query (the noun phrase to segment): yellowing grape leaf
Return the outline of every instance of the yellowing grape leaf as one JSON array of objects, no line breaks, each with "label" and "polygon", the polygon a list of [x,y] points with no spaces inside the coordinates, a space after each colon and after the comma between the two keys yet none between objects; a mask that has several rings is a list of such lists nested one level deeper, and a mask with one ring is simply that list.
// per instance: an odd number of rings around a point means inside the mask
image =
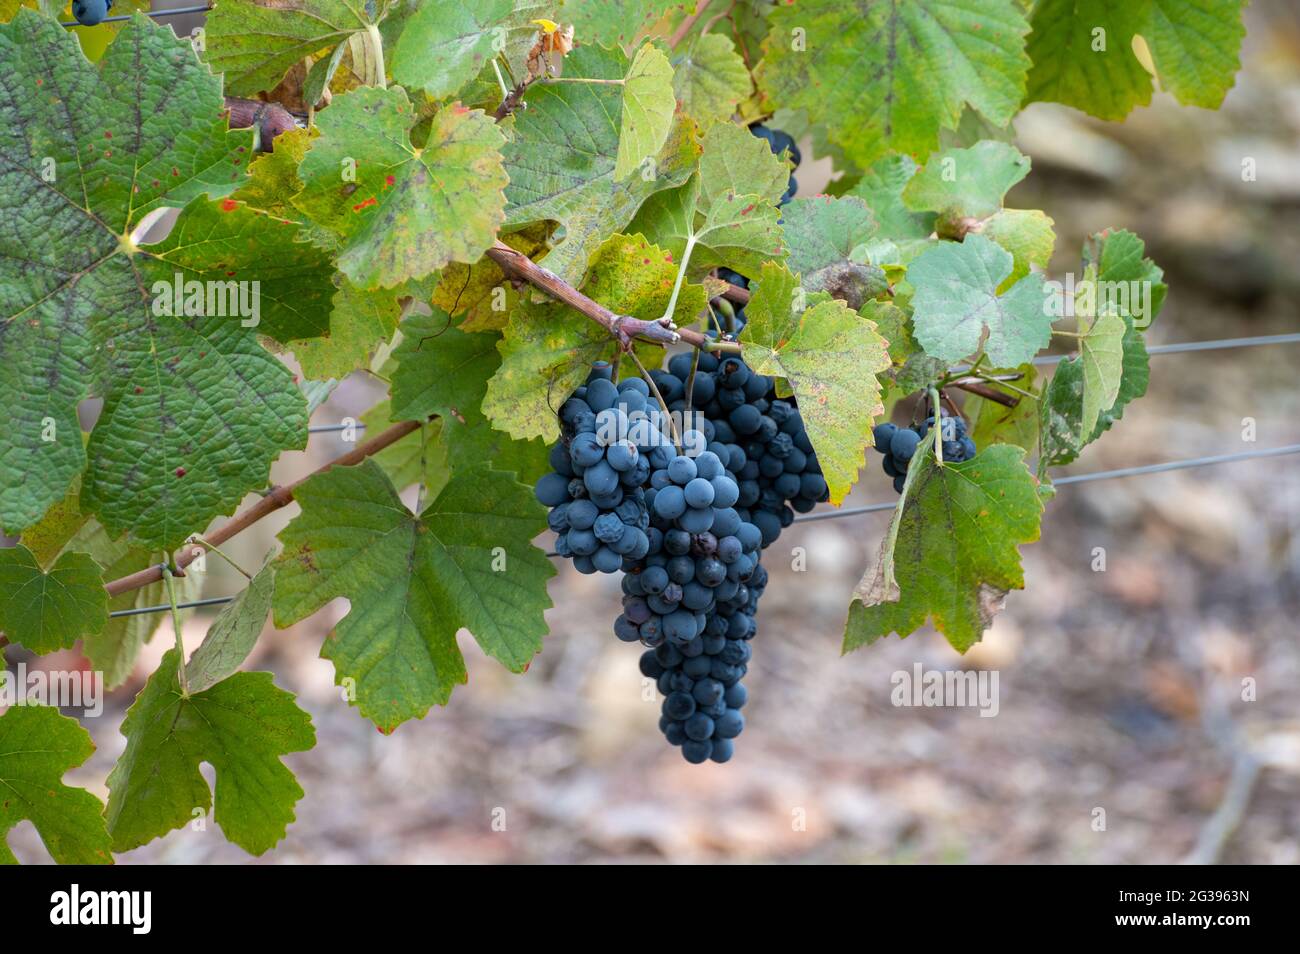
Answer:
[{"label": "yellowing grape leaf", "polygon": [[641,46],[631,64],[623,88],[619,143],[615,161],[614,179],[618,182],[624,180],[639,168],[644,161],[655,156],[661,151],[671,128],[676,102],[673,86],[673,71],[666,56],[650,43]]},{"label": "yellowing grape leaf", "polygon": [[368,461],[354,467],[337,467],[310,478],[294,492],[303,512],[279,535],[286,548],[279,561],[274,610],[276,624],[282,627],[307,617],[338,596],[346,596],[354,606],[326,641],[321,654],[334,662],[339,684],[350,678],[361,714],[387,732],[408,719],[422,717],[433,704],[446,704],[454,686],[468,678],[455,633],[465,626],[485,652],[516,673],[522,671],[541,648],[545,632],[546,582],[556,572],[542,551],[528,541],[545,527],[545,512],[528,489],[510,475],[481,466],[455,474],[419,517],[409,512],[378,465]]},{"label": "yellowing grape leaf", "polygon": [[728,120],[736,110],[739,103],[750,95],[752,85],[748,69],[729,37],[714,32],[699,36],[672,55],[673,85],[676,98],[685,112],[703,125]]},{"label": "yellowing grape leaf", "polygon": [[356,34],[365,32],[373,20],[368,14],[366,0],[295,0],[291,3],[258,3],[253,0],[221,0],[208,14],[205,29],[206,58],[215,73],[225,72],[226,91],[233,95],[247,96],[274,88],[291,68],[305,57],[319,54],[343,43]]},{"label": "yellowing grape leaf", "polygon": [[866,448],[872,445],[872,421],[883,412],[878,375],[890,367],[887,342],[877,333],[874,321],[823,295],[813,296],[806,311],[796,301],[798,278],[776,263],[765,264],[746,312],[748,321],[740,336],[745,361],[758,373],[782,377],[789,382],[798,400],[799,409],[830,490],[831,502],[838,504],[847,495],[864,462]]},{"label": "yellowing grape leaf", "polygon": [[489,115],[454,104],[442,108],[433,117],[419,147],[409,138],[419,119],[403,88],[361,88],[339,96],[317,117],[322,135],[313,141],[298,171],[305,187],[293,203],[314,222],[334,232],[342,241],[338,268],[360,288],[392,287],[410,279],[419,279],[454,261],[472,263],[491,245],[502,222],[506,176],[499,151],[505,138]]},{"label": "yellowing grape leaf", "polygon": [[[959,464],[937,464],[932,453],[917,452],[909,469],[908,482],[875,566],[862,578],[850,608],[842,647],[845,653],[894,632],[904,638],[930,620],[959,653],[977,643],[1000,607],[1007,592],[1024,586],[1018,546],[1038,540],[1042,505],[1035,480],[1025,466],[1023,449],[1000,443]],[[930,435],[921,448],[933,447]],[[891,571],[897,587],[890,587]]]}]

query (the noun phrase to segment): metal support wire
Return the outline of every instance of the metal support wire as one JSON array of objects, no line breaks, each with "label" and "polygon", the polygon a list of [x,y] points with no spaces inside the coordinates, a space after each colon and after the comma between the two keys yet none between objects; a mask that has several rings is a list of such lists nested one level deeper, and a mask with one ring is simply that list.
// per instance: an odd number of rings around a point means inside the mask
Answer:
[{"label": "metal support wire", "polygon": [[[140,11],[153,18],[203,13],[209,12],[214,8],[209,5],[203,5],[166,10],[152,11]],[[100,21],[100,24],[126,21],[131,20],[134,14],[126,14],[107,17]],[[60,26],[67,28],[72,28],[85,25],[75,21],[70,22],[60,22]]]}]

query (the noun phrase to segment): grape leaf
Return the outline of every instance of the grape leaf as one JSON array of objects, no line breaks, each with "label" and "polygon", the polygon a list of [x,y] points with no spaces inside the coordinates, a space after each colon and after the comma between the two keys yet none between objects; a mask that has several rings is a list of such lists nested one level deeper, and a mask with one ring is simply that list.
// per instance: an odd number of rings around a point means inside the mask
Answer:
[{"label": "grape leaf", "polygon": [[[528,108],[514,117],[513,137],[502,150],[508,175],[506,223],[512,229],[547,220],[560,223],[564,234],[544,259],[545,266],[572,285],[580,285],[592,254],[603,241],[626,226],[643,202],[656,192],[681,185],[689,176],[699,155],[691,122],[678,115],[652,167],[621,182],[614,178],[620,144],[623,86],[614,84],[570,83],[535,83],[525,98]],[[596,47],[579,47],[565,59],[565,77],[622,81],[629,70],[625,54]]]},{"label": "grape leaf", "polygon": [[66,552],[60,555],[47,572],[38,564],[34,555],[25,546],[0,549],[0,627],[12,641],[20,643],[34,653],[43,654],[70,647],[79,638],[96,632],[107,623],[107,596],[99,566],[85,553]]},{"label": "grape leaf", "polygon": [[1135,34],[1145,39],[1160,84],[1185,104],[1217,109],[1234,80],[1244,28],[1241,21],[1243,0],[1132,0],[1121,5],[1104,0],[1041,0],[1033,11],[1027,49],[1033,64],[1028,76],[1027,101],[1051,101],[1073,106],[1101,119],[1121,120],[1136,106],[1150,103],[1153,82],[1132,49]]},{"label": "grape leaf", "polygon": [[805,424],[830,490],[831,502],[837,504],[847,495],[864,462],[866,448],[872,445],[872,421],[883,412],[877,375],[890,367],[887,342],[876,333],[876,324],[837,301],[816,295],[807,310],[797,309],[798,279],[782,266],[771,262],[763,266],[756,290],[746,310],[747,323],[740,336],[745,361],[758,373],[783,377],[792,385]]},{"label": "grape leaf", "polygon": [[[206,190],[219,196],[241,181],[252,133],[227,131],[219,83],[195,57],[190,45],[139,15],[120,32],[96,68],[85,61],[73,36],[45,18],[25,10],[0,30],[0,51],[10,78],[0,89],[0,399],[11,411],[10,424],[0,438],[0,523],[13,532],[33,523],[60,498],[87,461],[75,407],[85,396],[104,395],[107,403],[89,450],[94,465],[84,488],[93,505],[96,485],[112,486],[116,502],[101,516],[112,533],[132,529],[147,544],[173,543],[265,481],[270,459],[282,448],[305,441],[301,400],[286,369],[256,344],[254,332],[225,317],[175,319],[154,314],[147,291],[155,280],[172,278],[178,265],[198,269],[207,251],[164,245],[173,261],[163,261],[128,238],[155,209],[185,204]],[[141,517],[162,495],[170,498],[167,516]],[[235,271],[269,251],[243,249]],[[200,471],[182,488],[175,468]],[[197,203],[181,220],[205,214]],[[235,425],[237,441],[219,435]]]},{"label": "grape leaf", "polygon": [[355,34],[364,32],[373,21],[366,11],[367,0],[295,0],[287,5],[279,3],[263,5],[250,0],[222,0],[208,14],[205,29],[206,58],[213,71],[225,73],[226,91],[232,95],[247,96],[274,88],[292,67],[305,57],[316,55],[339,45]]},{"label": "grape leaf", "polygon": [[[747,274],[756,274],[764,262],[784,256],[778,203],[788,177],[786,162],[773,155],[763,141],[730,122],[712,125],[705,135],[699,173],[680,188],[656,194],[644,204],[630,227],[680,259],[690,243],[692,250],[688,274],[696,277],[722,264]],[[744,183],[756,182],[757,193],[738,191]]]},{"label": "grape leaf", "polygon": [[[962,653],[978,642],[1008,591],[1024,587],[1018,546],[1038,540],[1042,505],[1035,481],[1024,464],[1024,449],[1000,443],[959,464],[937,465],[932,454],[918,451],[909,470],[908,484],[876,565],[860,582],[846,622],[843,650],[847,652],[894,632],[904,638],[931,619],[955,649]],[[899,593],[890,594],[886,572],[891,562]]]},{"label": "grape leaf", "polygon": [[1158,314],[1166,297],[1167,287],[1163,280],[1163,271],[1150,259],[1145,257],[1145,245],[1137,235],[1126,230],[1106,231],[1092,235],[1085,244],[1083,258],[1085,266],[1096,265],[1098,286],[1097,306],[1102,309],[1114,307],[1120,314],[1131,317],[1139,331],[1147,328]]},{"label": "grape leaf", "polygon": [[[311,749],[316,743],[310,716],[295,704],[293,695],[276,687],[269,672],[238,672],[203,691],[184,696],[179,680],[179,652],[169,649],[127,713],[120,730],[127,740],[124,751],[108,778],[109,797],[106,814],[114,851],[127,851],[192,822],[196,808],[206,814],[215,801],[215,820],[229,840],[255,856],[264,853],[283,838],[288,824],[294,820],[294,807],[304,793],[281,756]],[[216,774],[215,797],[198,768],[203,761],[211,765]]]},{"label": "grape leaf", "polygon": [[395,293],[360,289],[340,273],[333,277],[334,290],[328,332],[321,336],[288,342],[307,377],[316,379],[343,378],[365,363],[367,357],[377,344],[390,340],[397,327],[400,308]]},{"label": "grape leaf", "polygon": [[915,213],[903,203],[903,192],[918,168],[917,163],[910,156],[895,154],[881,158],[874,162],[846,194],[863,200],[879,224],[879,233],[882,237],[894,240],[923,239],[929,236],[933,230],[934,215],[930,213]]},{"label": "grape leaf", "polygon": [[213,622],[200,646],[195,650],[187,664],[187,683],[191,693],[203,692],[235,673],[254,647],[267,619],[274,593],[275,571],[274,566],[268,565],[262,568],[232,602],[226,604]]},{"label": "grape leaf", "polygon": [[354,606],[325,643],[321,655],[334,661],[339,684],[354,679],[356,701],[363,715],[388,732],[407,719],[422,717],[433,704],[446,704],[455,685],[468,679],[455,634],[465,626],[486,653],[516,672],[522,671],[541,648],[545,632],[546,580],[556,573],[545,555],[528,541],[545,527],[545,512],[529,490],[510,475],[481,466],[457,473],[419,517],[409,512],[379,467],[368,461],[354,467],[337,467],[310,478],[294,491],[303,511],[279,536],[286,547],[279,563],[274,610],[276,625],[283,627],[312,614],[333,598],[345,595]]},{"label": "grape leaf", "polygon": [[[559,436],[556,409],[586,377],[593,361],[611,357],[615,341],[606,329],[562,304],[521,302],[512,314],[498,347],[503,361],[488,383],[482,410],[495,427],[519,439],[539,437],[551,442]],[[619,315],[628,315],[645,320],[659,319],[667,306],[677,271],[673,256],[639,236],[616,235],[607,240],[592,257],[591,276],[583,292]],[[690,323],[708,305],[702,285],[683,284],[673,317],[680,325]],[[647,354],[663,354],[649,344],[643,348]]]},{"label": "grape leaf", "polygon": [[804,289],[810,292],[823,291],[859,310],[866,301],[886,291],[889,285],[881,268],[854,260],[853,251],[876,234],[877,224],[867,205],[856,197],[837,198],[819,196],[793,200],[784,207],[783,229],[788,252],[787,267],[800,276]]},{"label": "grape leaf", "polygon": [[673,86],[673,70],[666,56],[648,42],[638,50],[629,69],[623,88],[619,143],[615,161],[614,179],[619,182],[629,177],[647,159],[657,155],[663,147],[672,125],[676,102]]},{"label": "grape leaf", "polygon": [[1021,104],[1029,62],[1022,47],[1029,28],[1017,0],[916,0],[907,4],[886,0],[812,0],[774,8],[769,18],[771,29],[758,70],[759,87],[769,100],[787,108],[806,110],[811,121],[827,126],[831,137],[858,166],[865,167],[889,150],[923,156],[937,147],[941,128],[956,128],[967,102],[996,125],[1006,125]]},{"label": "grape leaf", "polygon": [[399,365],[392,377],[392,416],[397,420],[421,420],[436,414],[444,421],[438,439],[443,443],[454,470],[464,462],[488,462],[494,470],[517,472],[524,482],[545,472],[547,449],[542,441],[516,441],[490,425],[481,410],[487,383],[502,362],[496,346],[501,336],[489,333],[470,334],[449,326],[449,317],[436,309],[431,315],[413,315],[402,324],[403,341],[393,353]]},{"label": "grape leaf", "polygon": [[913,211],[932,211],[939,214],[941,220],[953,221],[962,217],[985,219],[1000,209],[1006,192],[1027,175],[1030,169],[1030,160],[1011,144],[995,141],[981,141],[966,149],[950,149],[931,155],[926,163],[908,182],[902,193],[902,202]]},{"label": "grape leaf", "polygon": [[766,141],[733,123],[721,123],[709,127],[703,138],[703,151],[700,157],[699,170],[701,185],[700,208],[707,209],[718,197],[730,194],[756,194],[776,206],[787,191],[790,167],[786,160],[772,153]]},{"label": "grape leaf", "polygon": [[[453,262],[444,270],[432,296],[432,304],[455,316],[464,315],[461,325],[462,330],[474,332],[499,329],[505,325],[509,313],[518,297],[499,265],[486,254],[471,266]],[[531,258],[546,249],[550,230],[544,222],[516,232],[503,234],[498,238],[501,242]]]},{"label": "grape leaf", "polygon": [[1080,359],[1082,363],[1083,387],[1080,433],[1090,433],[1095,429],[1101,414],[1111,408],[1117,399],[1122,379],[1124,358],[1122,340],[1126,332],[1125,319],[1111,310],[1089,320],[1080,315]]},{"label": "grape leaf", "polygon": [[72,718],[61,715],[56,709],[44,706],[23,705],[10,707],[0,718],[0,782],[6,794],[0,801],[0,864],[18,864],[6,842],[8,832],[24,818],[32,822],[54,861],[60,864],[112,864],[111,841],[105,826],[100,800],[84,789],[65,785],[61,779],[66,772],[84,763],[96,749],[88,732]]},{"label": "grape leaf", "polygon": [[970,234],[960,243],[942,242],[919,255],[908,268],[907,277],[914,289],[912,301],[915,337],[930,356],[954,363],[976,352],[987,329],[984,347],[994,366],[1010,366],[1026,361],[1050,342],[1052,318],[1047,309],[1042,277],[1032,273],[1014,284],[1002,295],[996,290],[1013,269],[1013,256],[980,234]]},{"label": "grape leaf", "polygon": [[408,19],[392,52],[392,75],[396,81],[412,88],[422,88],[429,97],[437,99],[455,94],[478,73],[492,56],[496,29],[513,11],[513,0],[441,0],[435,3],[419,4]]},{"label": "grape leaf", "polygon": [[983,222],[979,232],[1012,254],[1013,266],[1011,272],[998,288],[1000,294],[1031,271],[1033,265],[1045,270],[1051,257],[1055,244],[1054,221],[1043,212],[1035,210],[1001,209]]},{"label": "grape leaf", "polygon": [[[338,268],[360,288],[392,287],[410,279],[419,279],[453,261],[473,262],[492,244],[503,217],[506,177],[499,150],[505,139],[496,123],[481,111],[454,104],[441,108],[432,118],[421,148],[414,147],[410,135],[419,118],[402,87],[383,89],[363,87],[339,96],[317,117],[322,136],[313,141],[298,171],[305,187],[293,203],[314,222],[331,230],[343,239]],[[340,173],[352,164],[356,181],[344,181]],[[352,157],[364,155],[367,161],[356,163]]]},{"label": "grape leaf", "polygon": [[750,95],[752,83],[744,61],[735,50],[732,40],[722,34],[708,33],[699,36],[689,45],[672,55],[674,93],[683,110],[703,125],[730,119],[739,103]]},{"label": "grape leaf", "polygon": [[563,20],[574,25],[576,39],[581,43],[617,43],[626,47],[647,27],[671,8],[680,4],[684,0],[563,0]]}]

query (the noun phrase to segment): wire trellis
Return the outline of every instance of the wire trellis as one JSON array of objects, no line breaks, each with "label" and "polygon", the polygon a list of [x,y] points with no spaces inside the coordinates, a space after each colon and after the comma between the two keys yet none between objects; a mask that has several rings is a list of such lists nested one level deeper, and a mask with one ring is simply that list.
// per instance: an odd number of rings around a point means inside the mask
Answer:
[{"label": "wire trellis", "polygon": [[[140,11],[153,18],[205,13],[209,12],[214,8],[209,5],[201,5],[165,10]],[[100,23],[124,22],[132,19],[134,14],[123,14],[103,18]],[[60,26],[67,28],[73,28],[85,25],[75,21],[69,22],[60,22]]]},{"label": "wire trellis", "polygon": [[[1257,459],[1277,457],[1300,453],[1300,443],[1276,447],[1154,464],[1060,477],[1052,482],[1055,486],[1173,471]],[[795,516],[795,523],[835,519],[896,509],[896,501]],[[127,616],[169,611],[170,604],[110,612],[111,617]],[[225,604],[233,600],[234,596],[212,598],[176,604],[178,609]],[[559,555],[552,551],[545,555],[553,558]]]}]

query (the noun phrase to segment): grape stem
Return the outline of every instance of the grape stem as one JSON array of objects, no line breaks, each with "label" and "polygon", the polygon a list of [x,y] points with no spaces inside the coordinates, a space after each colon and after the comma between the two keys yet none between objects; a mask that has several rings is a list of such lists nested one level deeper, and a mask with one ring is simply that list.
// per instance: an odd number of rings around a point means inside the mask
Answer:
[{"label": "grape stem", "polygon": [[669,38],[668,45],[674,48],[684,40],[694,26],[707,10],[713,0],[698,0],[694,11],[685,17]]}]

